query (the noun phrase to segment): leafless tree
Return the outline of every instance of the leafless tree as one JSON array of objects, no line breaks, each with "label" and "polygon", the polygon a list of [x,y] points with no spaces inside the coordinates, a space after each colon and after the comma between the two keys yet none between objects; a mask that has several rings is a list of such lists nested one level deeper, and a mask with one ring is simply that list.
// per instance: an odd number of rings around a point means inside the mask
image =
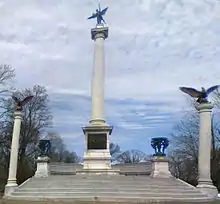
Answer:
[{"label": "leafless tree", "polygon": [[118,156],[122,153],[119,145],[114,143],[110,143],[110,150],[111,160],[112,162],[116,160]]},{"label": "leafless tree", "polygon": [[0,93],[6,92],[7,90],[5,86],[7,85],[7,83],[15,77],[15,70],[9,65],[3,64],[5,65],[0,65]]},{"label": "leafless tree", "polygon": [[15,72],[13,68],[11,66],[4,64],[5,65],[0,65],[0,119],[4,116],[2,115],[6,112],[4,112],[4,108],[2,106],[2,101],[4,97],[4,94],[9,91],[9,90],[13,88],[9,86],[11,81],[15,76]]},{"label": "leafless tree", "polygon": [[125,163],[129,164],[128,163],[132,164],[139,163],[141,161],[145,160],[146,158],[146,154],[139,150],[132,149],[134,150],[128,150],[122,153],[118,156],[116,160],[121,163]]},{"label": "leafless tree", "polygon": [[81,160],[80,159],[75,152],[72,152],[67,150],[63,140],[61,136],[57,133],[53,132],[49,132],[46,136],[45,139],[49,139],[51,143],[51,148],[50,161],[52,162],[56,162],[73,163],[77,163]]}]

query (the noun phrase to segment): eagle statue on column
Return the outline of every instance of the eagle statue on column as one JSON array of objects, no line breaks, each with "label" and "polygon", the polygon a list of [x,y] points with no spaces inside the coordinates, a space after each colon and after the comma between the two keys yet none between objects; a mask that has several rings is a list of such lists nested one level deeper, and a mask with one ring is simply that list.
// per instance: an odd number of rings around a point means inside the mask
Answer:
[{"label": "eagle statue on column", "polygon": [[208,102],[207,98],[210,93],[214,91],[220,87],[220,85],[217,85],[213,86],[207,89],[207,90],[203,87],[202,86],[202,91],[199,91],[193,88],[187,87],[180,87],[180,90],[185,93],[189,95],[194,98],[197,98],[197,102],[201,104],[202,103],[208,103]]},{"label": "eagle statue on column", "polygon": [[16,104],[17,105],[17,109],[15,110],[20,111],[22,111],[22,107],[30,101],[32,100],[33,96],[27,96],[25,99],[21,100],[18,98],[14,96],[12,96],[12,98]]}]

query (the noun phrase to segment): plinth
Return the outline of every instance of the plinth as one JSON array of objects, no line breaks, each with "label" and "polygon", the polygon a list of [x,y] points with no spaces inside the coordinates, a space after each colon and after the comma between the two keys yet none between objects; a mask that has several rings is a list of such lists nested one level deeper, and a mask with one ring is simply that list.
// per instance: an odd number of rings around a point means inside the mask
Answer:
[{"label": "plinth", "polygon": [[169,170],[168,159],[164,156],[154,156],[152,160],[153,167],[151,176],[154,178],[171,178],[172,176]]},{"label": "plinth", "polygon": [[48,177],[50,173],[49,172],[49,166],[48,164],[50,159],[48,158],[50,157],[45,156],[43,157],[38,157],[37,160],[37,169],[35,173],[35,177]]}]

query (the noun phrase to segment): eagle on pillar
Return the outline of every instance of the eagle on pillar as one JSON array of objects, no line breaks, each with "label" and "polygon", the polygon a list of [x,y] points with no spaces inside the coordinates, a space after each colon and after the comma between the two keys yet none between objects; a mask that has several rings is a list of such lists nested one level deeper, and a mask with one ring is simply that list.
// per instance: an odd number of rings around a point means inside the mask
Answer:
[{"label": "eagle on pillar", "polygon": [[197,98],[197,102],[201,104],[202,103],[208,103],[208,102],[207,98],[210,93],[214,91],[220,87],[220,85],[217,85],[213,86],[207,89],[207,90],[203,87],[202,86],[202,91],[199,91],[193,88],[189,87],[180,87],[179,89],[183,92],[189,95],[194,98]]},{"label": "eagle on pillar", "polygon": [[12,98],[16,104],[17,105],[17,109],[15,110],[20,111],[22,111],[22,107],[30,101],[32,100],[33,96],[27,96],[25,99],[21,100],[18,98],[14,96],[12,96]]}]

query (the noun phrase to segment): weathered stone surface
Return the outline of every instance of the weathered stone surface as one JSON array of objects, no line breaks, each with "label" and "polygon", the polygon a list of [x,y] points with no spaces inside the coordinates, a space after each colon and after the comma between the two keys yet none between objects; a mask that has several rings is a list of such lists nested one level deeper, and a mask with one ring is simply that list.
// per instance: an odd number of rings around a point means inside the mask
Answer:
[{"label": "weathered stone surface", "polygon": [[101,175],[76,175],[68,176],[51,176],[44,178],[32,178],[8,197],[11,199],[21,199],[40,200],[44,199],[59,200],[69,200],[74,201],[78,200],[83,201],[94,201],[129,202],[140,203],[142,202],[149,203],[149,201],[169,201],[173,200],[180,201],[182,200],[199,202],[207,200],[212,200],[212,198],[201,192],[196,188],[174,178],[152,178],[148,176]]},{"label": "weathered stone surface", "polygon": [[167,157],[154,157],[154,159],[152,161],[152,172],[151,176],[155,178],[155,177],[162,178],[168,178],[172,177],[172,176],[169,170],[168,161],[166,158]]},{"label": "weathered stone surface", "polygon": [[37,171],[35,173],[35,177],[48,177],[50,173],[49,171],[49,167],[48,162],[49,164],[49,158],[47,157],[38,157],[37,160]]}]

